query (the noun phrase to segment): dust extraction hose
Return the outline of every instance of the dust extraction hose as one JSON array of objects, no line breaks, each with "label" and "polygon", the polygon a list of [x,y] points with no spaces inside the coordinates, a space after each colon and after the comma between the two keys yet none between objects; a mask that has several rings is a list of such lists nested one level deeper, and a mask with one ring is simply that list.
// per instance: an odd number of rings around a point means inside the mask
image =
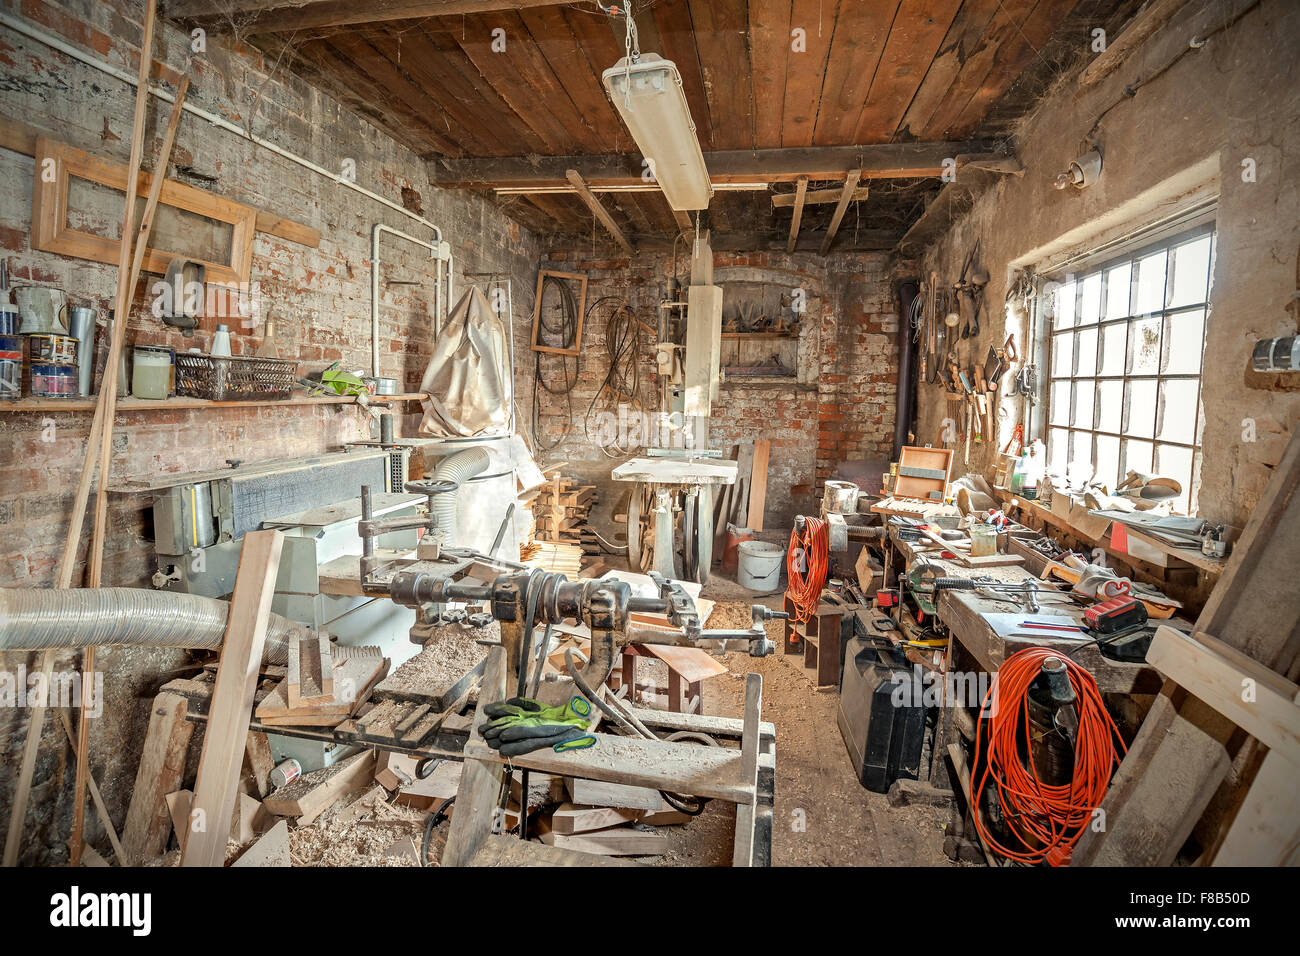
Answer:
[{"label": "dust extraction hose", "polygon": [[[226,601],[190,594],[132,588],[54,589],[0,589],[0,651],[32,651],[114,645],[221,650],[230,606]],[[307,636],[308,628],[275,613],[270,615],[263,656],[266,663],[286,664],[289,636]]]},{"label": "dust extraction hose", "polygon": [[[450,480],[460,484],[486,470],[491,460],[487,451],[481,447],[471,447],[444,458],[438,463],[432,476],[433,481]],[[456,514],[460,488],[455,491],[433,497],[433,508],[438,520],[438,539],[441,544],[449,545],[455,540]]]}]

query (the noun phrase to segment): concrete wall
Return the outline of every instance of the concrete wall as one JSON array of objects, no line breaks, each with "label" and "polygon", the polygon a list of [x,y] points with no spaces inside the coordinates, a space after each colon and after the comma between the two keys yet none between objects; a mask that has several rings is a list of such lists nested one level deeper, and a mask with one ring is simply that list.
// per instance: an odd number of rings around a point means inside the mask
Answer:
[{"label": "concrete wall", "polygon": [[[829,477],[879,478],[892,449],[896,384],[898,312],[893,286],[895,272],[892,257],[882,253],[844,253],[825,258],[808,254],[714,252],[714,282],[724,287],[724,310],[728,284],[764,283],[803,291],[806,310],[801,321],[793,378],[732,378],[724,381],[711,418],[710,447],[728,450],[737,443],[763,437],[772,440],[765,528],[788,529],[795,514],[814,512],[822,483]],[[581,360],[577,362],[577,384],[572,393],[573,425],[566,440],[542,460],[567,462],[562,470],[601,484],[603,499],[596,518],[606,516],[623,488],[608,480],[610,470],[626,457],[607,458],[584,428],[584,418],[608,370],[603,311],[584,326]],[[556,249],[547,254],[543,267],[589,275],[588,305],[607,295],[628,301],[636,317],[652,328],[673,267],[670,255],[640,254],[633,258],[603,258],[600,253]],[[567,399],[541,392],[540,435],[543,446],[559,439],[571,417]],[[653,371],[652,333],[645,333],[643,353],[643,401],[656,410],[660,387]],[[520,354],[518,361],[520,413],[527,416],[532,394],[533,362]],[[557,384],[563,375],[559,358],[543,358],[546,380]],[[689,265],[678,256],[678,275],[686,277]],[[613,529],[602,521],[601,532]]]},{"label": "concrete wall", "polygon": [[[430,231],[402,214],[187,114],[177,134],[173,175],[211,192],[311,225],[322,233],[316,250],[258,233],[253,250],[252,277],[262,310],[274,314],[282,355],[299,358],[299,375],[339,360],[345,368],[370,368],[369,236],[375,221],[427,238]],[[207,52],[193,57],[189,100],[327,168],[340,169],[344,158],[355,161],[357,182],[393,201],[419,207],[452,244],[459,288],[465,288],[460,272],[500,272],[527,288],[534,280],[539,244],[536,237],[476,195],[435,191],[419,158],[296,77],[275,70],[253,51],[227,49],[210,37]],[[254,461],[320,453],[370,433],[370,415],[353,407],[300,405],[119,414],[115,423],[112,480],[121,482],[221,466],[228,457]],[[91,420],[90,413],[11,413],[0,408],[0,587],[49,587],[54,579]],[[0,113],[77,147],[127,163],[134,106],[133,87],[0,26]],[[180,661],[177,654],[121,650],[103,654],[108,704],[93,728],[91,764],[118,826],[122,824],[139,754],[150,695]],[[65,289],[75,304],[95,305],[106,316],[114,298],[116,267],[32,251],[29,240],[34,160],[0,149],[0,245],[14,285],[50,285]],[[432,291],[427,253],[388,237],[383,240],[381,350],[383,374],[398,378],[402,390],[415,391],[432,347]],[[142,5],[131,0],[68,3],[5,2],[3,6],[134,75]],[[47,721],[28,822],[25,860],[57,860],[64,851],[72,789],[70,755],[61,731]],[[104,570],[105,584],[147,586],[154,567],[147,495],[113,496]],[[7,818],[27,722],[25,710],[0,712],[0,818]],[[126,342],[208,348],[212,322],[188,341],[149,316],[144,281],[131,314]],[[188,37],[160,22],[154,56],[180,70],[190,56]],[[170,104],[150,102],[144,166],[152,170]],[[120,197],[92,216],[91,228],[117,228]],[[261,325],[235,337],[235,352],[252,351],[261,340]],[[401,423],[410,435],[418,424],[419,404],[410,404]],[[88,833],[100,849],[108,848],[91,811]],[[10,671],[34,661],[9,653],[0,666]],[[58,667],[73,667],[77,657],[61,654]]]},{"label": "concrete wall", "polygon": [[[1295,333],[1295,322],[1284,309],[1295,291],[1300,222],[1296,217],[1300,156],[1300,5],[1282,0],[1265,0],[1224,31],[1213,30],[1248,4],[1192,1],[1162,30],[1101,83],[1081,90],[1073,75],[1065,77],[1024,123],[1013,145],[1027,170],[1023,178],[1005,177],[988,189],[923,257],[923,274],[936,270],[949,283],[958,276],[966,253],[978,238],[992,279],[987,289],[988,319],[979,338],[960,348],[963,366],[1005,340],[1008,330],[1003,304],[1013,272],[1093,248],[1133,224],[1152,220],[1198,192],[1218,192],[1217,245],[1203,382],[1204,426],[1200,505],[1203,515],[1241,527],[1250,515],[1300,413],[1300,395],[1281,389],[1279,378],[1249,372],[1250,351],[1257,338]],[[1051,181],[1079,153],[1095,124],[1095,140],[1105,155],[1100,182],[1084,190],[1055,191]],[[920,388],[919,439],[941,445],[942,422],[954,409],[938,385]],[[1004,400],[997,442],[972,447],[970,468],[991,475],[996,448],[1007,441],[1020,415],[1020,403]],[[1243,161],[1253,160],[1255,181],[1243,181]],[[1199,51],[1188,51],[1192,36],[1210,38]],[[1130,99],[1123,88],[1152,76]]]}]

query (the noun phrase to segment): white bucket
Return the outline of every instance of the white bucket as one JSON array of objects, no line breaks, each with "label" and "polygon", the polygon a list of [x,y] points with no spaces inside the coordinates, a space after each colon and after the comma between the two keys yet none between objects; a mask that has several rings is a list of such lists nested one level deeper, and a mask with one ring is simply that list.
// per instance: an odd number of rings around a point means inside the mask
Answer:
[{"label": "white bucket", "polygon": [[783,545],[754,540],[746,540],[738,544],[738,584],[748,589],[763,592],[770,592],[777,589],[780,578],[780,571],[785,552]]}]

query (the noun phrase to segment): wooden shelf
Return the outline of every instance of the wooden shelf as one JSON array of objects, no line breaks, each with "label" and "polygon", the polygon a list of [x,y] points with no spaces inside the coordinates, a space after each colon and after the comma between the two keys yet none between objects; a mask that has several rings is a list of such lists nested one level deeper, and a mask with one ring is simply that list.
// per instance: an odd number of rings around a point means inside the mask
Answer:
[{"label": "wooden shelf", "polygon": [[[1088,540],[1101,547],[1110,555],[1129,564],[1136,563],[1151,567],[1150,562],[1114,548],[1111,543],[1109,530],[1101,539],[1089,537],[1037,501],[1002,491],[999,496],[1006,506],[1023,508],[1046,523],[1081,540]],[[1153,537],[1141,535],[1143,543],[1160,551],[1170,558],[1178,560],[1213,575],[1220,575],[1227,567],[1227,560],[1207,556],[1196,550],[1173,547]],[[1141,525],[1130,526],[1129,533],[1141,532]]]},{"label": "wooden shelf", "polygon": [[[274,399],[243,401],[214,401],[189,397],[175,397],[163,400],[151,400],[128,397],[119,398],[116,404],[116,414],[130,414],[181,409],[231,408],[267,406],[294,406],[348,404],[356,404],[356,396],[314,396],[298,395],[288,399]],[[98,399],[92,396],[85,398],[64,399],[44,398],[27,398],[9,402],[0,402],[0,412],[12,413],[59,412],[94,412]],[[426,396],[423,392],[388,396],[372,396],[371,404],[422,401]]]}]

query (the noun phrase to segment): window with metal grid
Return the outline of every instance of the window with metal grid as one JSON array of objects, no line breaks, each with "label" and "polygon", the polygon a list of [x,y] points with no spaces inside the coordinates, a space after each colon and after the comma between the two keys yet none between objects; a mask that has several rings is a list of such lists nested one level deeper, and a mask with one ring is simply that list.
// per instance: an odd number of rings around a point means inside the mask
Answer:
[{"label": "window with metal grid", "polygon": [[1203,418],[1200,389],[1215,241],[1212,223],[1065,277],[1056,284],[1049,347],[1047,454],[1050,471],[1085,478],[1090,471],[1112,491],[1130,470],[1176,478],[1184,488],[1174,510],[1193,514],[1198,490]]}]

